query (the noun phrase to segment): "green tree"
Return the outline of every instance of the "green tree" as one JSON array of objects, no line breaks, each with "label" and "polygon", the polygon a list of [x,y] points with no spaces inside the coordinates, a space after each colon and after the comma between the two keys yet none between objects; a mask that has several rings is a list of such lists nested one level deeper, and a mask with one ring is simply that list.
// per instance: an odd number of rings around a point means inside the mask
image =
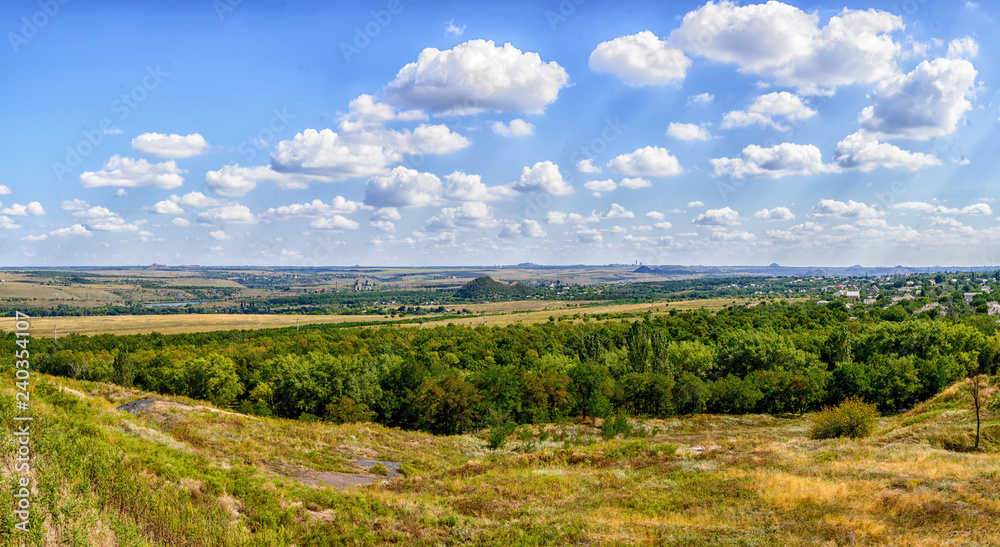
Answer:
[{"label": "green tree", "polygon": [[652,351],[652,347],[648,330],[644,323],[635,320],[631,325],[626,336],[625,341],[628,353],[628,361],[630,370],[639,373],[648,372]]},{"label": "green tree", "polygon": [[684,372],[678,379],[674,387],[674,406],[679,413],[692,415],[703,412],[706,406],[710,392],[709,387],[701,378],[690,372]]},{"label": "green tree", "polygon": [[114,383],[124,387],[132,387],[135,379],[135,370],[134,363],[130,355],[129,349],[127,345],[123,343],[120,344],[113,364],[114,376]]},{"label": "green tree", "polygon": [[746,381],[734,375],[728,375],[712,383],[707,403],[707,409],[712,412],[718,413],[741,414],[753,411],[764,394],[751,382]]},{"label": "green tree", "polygon": [[711,347],[699,341],[677,341],[669,344],[667,352],[668,360],[675,374],[680,375],[687,373],[703,378],[714,368],[716,357],[715,353]]},{"label": "green tree", "polygon": [[457,371],[452,370],[441,376],[425,379],[419,390],[414,397],[413,404],[418,416],[418,427],[431,433],[448,435],[462,433],[471,429],[478,421],[477,411],[480,407],[480,397],[474,387],[460,376]]},{"label": "green tree", "polygon": [[232,404],[238,396],[246,391],[236,372],[235,363],[226,357],[213,353],[206,356],[188,360],[183,364],[188,390],[187,395],[196,399],[207,400],[221,406]]},{"label": "green tree", "polygon": [[592,362],[584,362],[576,365],[567,372],[571,380],[570,389],[575,405],[574,412],[585,418],[606,417],[611,409],[610,401],[614,388],[614,382],[605,366]]}]

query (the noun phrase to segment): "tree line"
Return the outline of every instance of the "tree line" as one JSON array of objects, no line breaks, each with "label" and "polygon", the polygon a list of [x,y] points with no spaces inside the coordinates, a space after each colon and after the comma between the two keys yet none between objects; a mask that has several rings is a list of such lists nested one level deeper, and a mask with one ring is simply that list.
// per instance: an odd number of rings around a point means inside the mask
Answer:
[{"label": "tree line", "polygon": [[[852,318],[844,308],[780,302],[751,307],[733,306],[713,313],[703,310],[659,315],[638,320],[570,322],[471,328],[451,325],[424,329],[397,327],[336,328],[325,326],[291,329],[177,334],[69,336],[52,339],[32,338],[32,366],[43,372],[96,381],[108,381],[166,394],[186,395],[253,414],[342,422],[372,420],[391,426],[448,434],[509,422],[533,423],[624,414],[635,416],[664,416],[701,413],[802,413],[858,396],[887,413],[909,408],[969,373],[995,374],[1000,363],[1000,337],[996,323],[983,316],[923,318],[890,321],[862,312]],[[2,355],[13,355],[13,336],[4,337]]]}]

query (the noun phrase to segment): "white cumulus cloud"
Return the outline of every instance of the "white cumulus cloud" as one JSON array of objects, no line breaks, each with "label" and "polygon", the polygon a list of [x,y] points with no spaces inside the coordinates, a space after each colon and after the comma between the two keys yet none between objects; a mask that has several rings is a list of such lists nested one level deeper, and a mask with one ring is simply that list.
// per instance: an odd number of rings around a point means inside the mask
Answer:
[{"label": "white cumulus cloud", "polygon": [[373,176],[365,183],[365,204],[376,207],[410,207],[432,205],[441,203],[443,187],[440,179],[434,174],[420,172],[400,165],[387,174]]},{"label": "white cumulus cloud", "polygon": [[113,155],[104,165],[102,170],[94,172],[87,171],[80,174],[80,182],[84,188],[107,187],[134,188],[151,188],[172,189],[180,186],[184,183],[181,174],[187,171],[177,167],[174,160],[153,164],[144,159],[134,159],[117,155]]},{"label": "white cumulus cloud", "polygon": [[728,207],[717,209],[709,209],[692,220],[692,223],[704,226],[727,226],[738,225],[740,222],[738,212]]},{"label": "white cumulus cloud", "polygon": [[770,210],[766,208],[756,212],[754,215],[755,218],[768,221],[778,221],[795,220],[795,215],[786,207],[776,207]]},{"label": "white cumulus cloud", "polygon": [[633,35],[622,36],[599,44],[591,54],[589,60],[590,70],[612,74],[624,80],[631,85],[659,85],[673,83],[683,79],[691,62],[680,49],[671,46],[665,41],[660,39],[650,31],[646,30]]},{"label": "white cumulus cloud", "polygon": [[539,113],[557,98],[559,90],[566,85],[568,78],[566,71],[555,62],[544,62],[536,52],[523,52],[509,43],[498,47],[493,41],[472,40],[443,51],[432,47],[423,50],[416,61],[404,66],[382,91],[387,103],[400,107],[425,109],[446,114],[466,114],[484,111],[521,111],[531,113]]},{"label": "white cumulus cloud", "polygon": [[671,33],[668,41],[690,53],[719,62],[736,64],[742,72],[770,78],[780,85],[798,88],[802,93],[816,93],[848,84],[877,82],[895,73],[901,48],[891,35],[905,27],[901,17],[885,11],[844,9],[821,27],[818,15],[778,1],[756,4],[740,5],[730,1],[710,2],[684,16],[682,25]]},{"label": "white cumulus cloud", "polygon": [[805,105],[801,98],[788,92],[783,91],[770,93],[756,97],[752,104],[746,110],[738,111],[731,111],[723,117],[722,128],[744,127],[755,125],[769,126],[780,131],[789,131],[791,127],[778,123],[774,118],[781,117],[788,121],[800,121],[815,116],[817,112]]},{"label": "white cumulus cloud", "polygon": [[669,124],[666,134],[669,136],[679,140],[690,141],[703,141],[710,140],[712,137],[708,130],[701,126],[694,124],[673,122]]},{"label": "white cumulus cloud", "polygon": [[133,139],[131,145],[136,152],[163,158],[185,158],[200,155],[209,145],[202,135],[195,133],[186,135],[153,133],[144,133]]},{"label": "white cumulus cloud", "polygon": [[620,174],[634,176],[671,176],[683,173],[677,157],[670,154],[669,150],[654,146],[646,146],[631,153],[623,154],[616,157],[609,162],[608,166]]},{"label": "white cumulus cloud", "polygon": [[789,143],[784,143],[767,148],[751,145],[744,147],[739,158],[714,158],[710,160],[714,170],[714,176],[730,175],[735,178],[779,178],[792,175],[809,175],[836,171],[835,167],[824,164],[820,150],[815,145],[804,145]]},{"label": "white cumulus cloud", "polygon": [[491,127],[494,133],[504,137],[508,137],[529,136],[534,134],[534,125],[521,119],[513,119],[507,124],[497,121]]},{"label": "white cumulus cloud", "polygon": [[566,183],[559,171],[558,166],[550,161],[540,161],[529,167],[523,167],[521,177],[510,187],[516,191],[528,193],[532,192],[539,193],[544,192],[554,195],[567,195],[575,193],[573,187]]},{"label": "white cumulus cloud", "polygon": [[834,162],[841,168],[867,172],[877,168],[901,168],[911,170],[916,170],[925,167],[937,165],[941,163],[937,158],[930,154],[909,152],[888,143],[880,143],[876,136],[862,132],[857,132],[838,142],[834,154]]},{"label": "white cumulus cloud", "polygon": [[972,108],[969,98],[973,95],[977,72],[969,60],[938,58],[931,62],[924,61],[908,74],[898,74],[879,82],[872,93],[872,105],[864,108],[859,118],[861,128],[882,138],[903,138],[924,140],[953,133],[966,112]]}]

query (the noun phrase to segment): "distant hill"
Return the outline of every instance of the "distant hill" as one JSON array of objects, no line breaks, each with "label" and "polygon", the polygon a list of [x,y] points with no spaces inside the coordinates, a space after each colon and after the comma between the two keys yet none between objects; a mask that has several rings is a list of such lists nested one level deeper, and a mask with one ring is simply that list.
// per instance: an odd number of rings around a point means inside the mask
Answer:
[{"label": "distant hill", "polygon": [[469,282],[457,289],[455,295],[460,298],[472,300],[477,300],[500,297],[505,298],[516,298],[529,296],[536,293],[537,290],[527,286],[518,284],[509,284],[497,281],[488,276],[481,276]]},{"label": "distant hill", "polygon": [[645,274],[654,273],[654,271],[648,267],[644,265],[634,270],[634,273],[641,273]]}]

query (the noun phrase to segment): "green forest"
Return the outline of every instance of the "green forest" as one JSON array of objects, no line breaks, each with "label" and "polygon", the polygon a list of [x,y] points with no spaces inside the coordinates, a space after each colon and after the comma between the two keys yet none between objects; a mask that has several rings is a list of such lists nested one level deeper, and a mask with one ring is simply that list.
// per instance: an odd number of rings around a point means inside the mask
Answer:
[{"label": "green forest", "polygon": [[[854,318],[842,307],[780,301],[751,307],[735,306],[714,312],[703,310],[664,314],[653,319],[569,322],[552,319],[543,325],[469,328],[450,325],[431,328],[382,327],[281,329],[181,334],[72,336],[32,340],[32,366],[40,372],[121,385],[211,401],[249,414],[338,422],[368,421],[448,435],[509,423],[538,423],[580,417],[689,415],[699,413],[804,413],[855,396],[877,404],[882,413],[907,409],[967,374],[996,373],[1000,359],[998,325],[987,316],[887,318],[862,312]],[[2,354],[14,355],[14,336],[8,334]]]}]

